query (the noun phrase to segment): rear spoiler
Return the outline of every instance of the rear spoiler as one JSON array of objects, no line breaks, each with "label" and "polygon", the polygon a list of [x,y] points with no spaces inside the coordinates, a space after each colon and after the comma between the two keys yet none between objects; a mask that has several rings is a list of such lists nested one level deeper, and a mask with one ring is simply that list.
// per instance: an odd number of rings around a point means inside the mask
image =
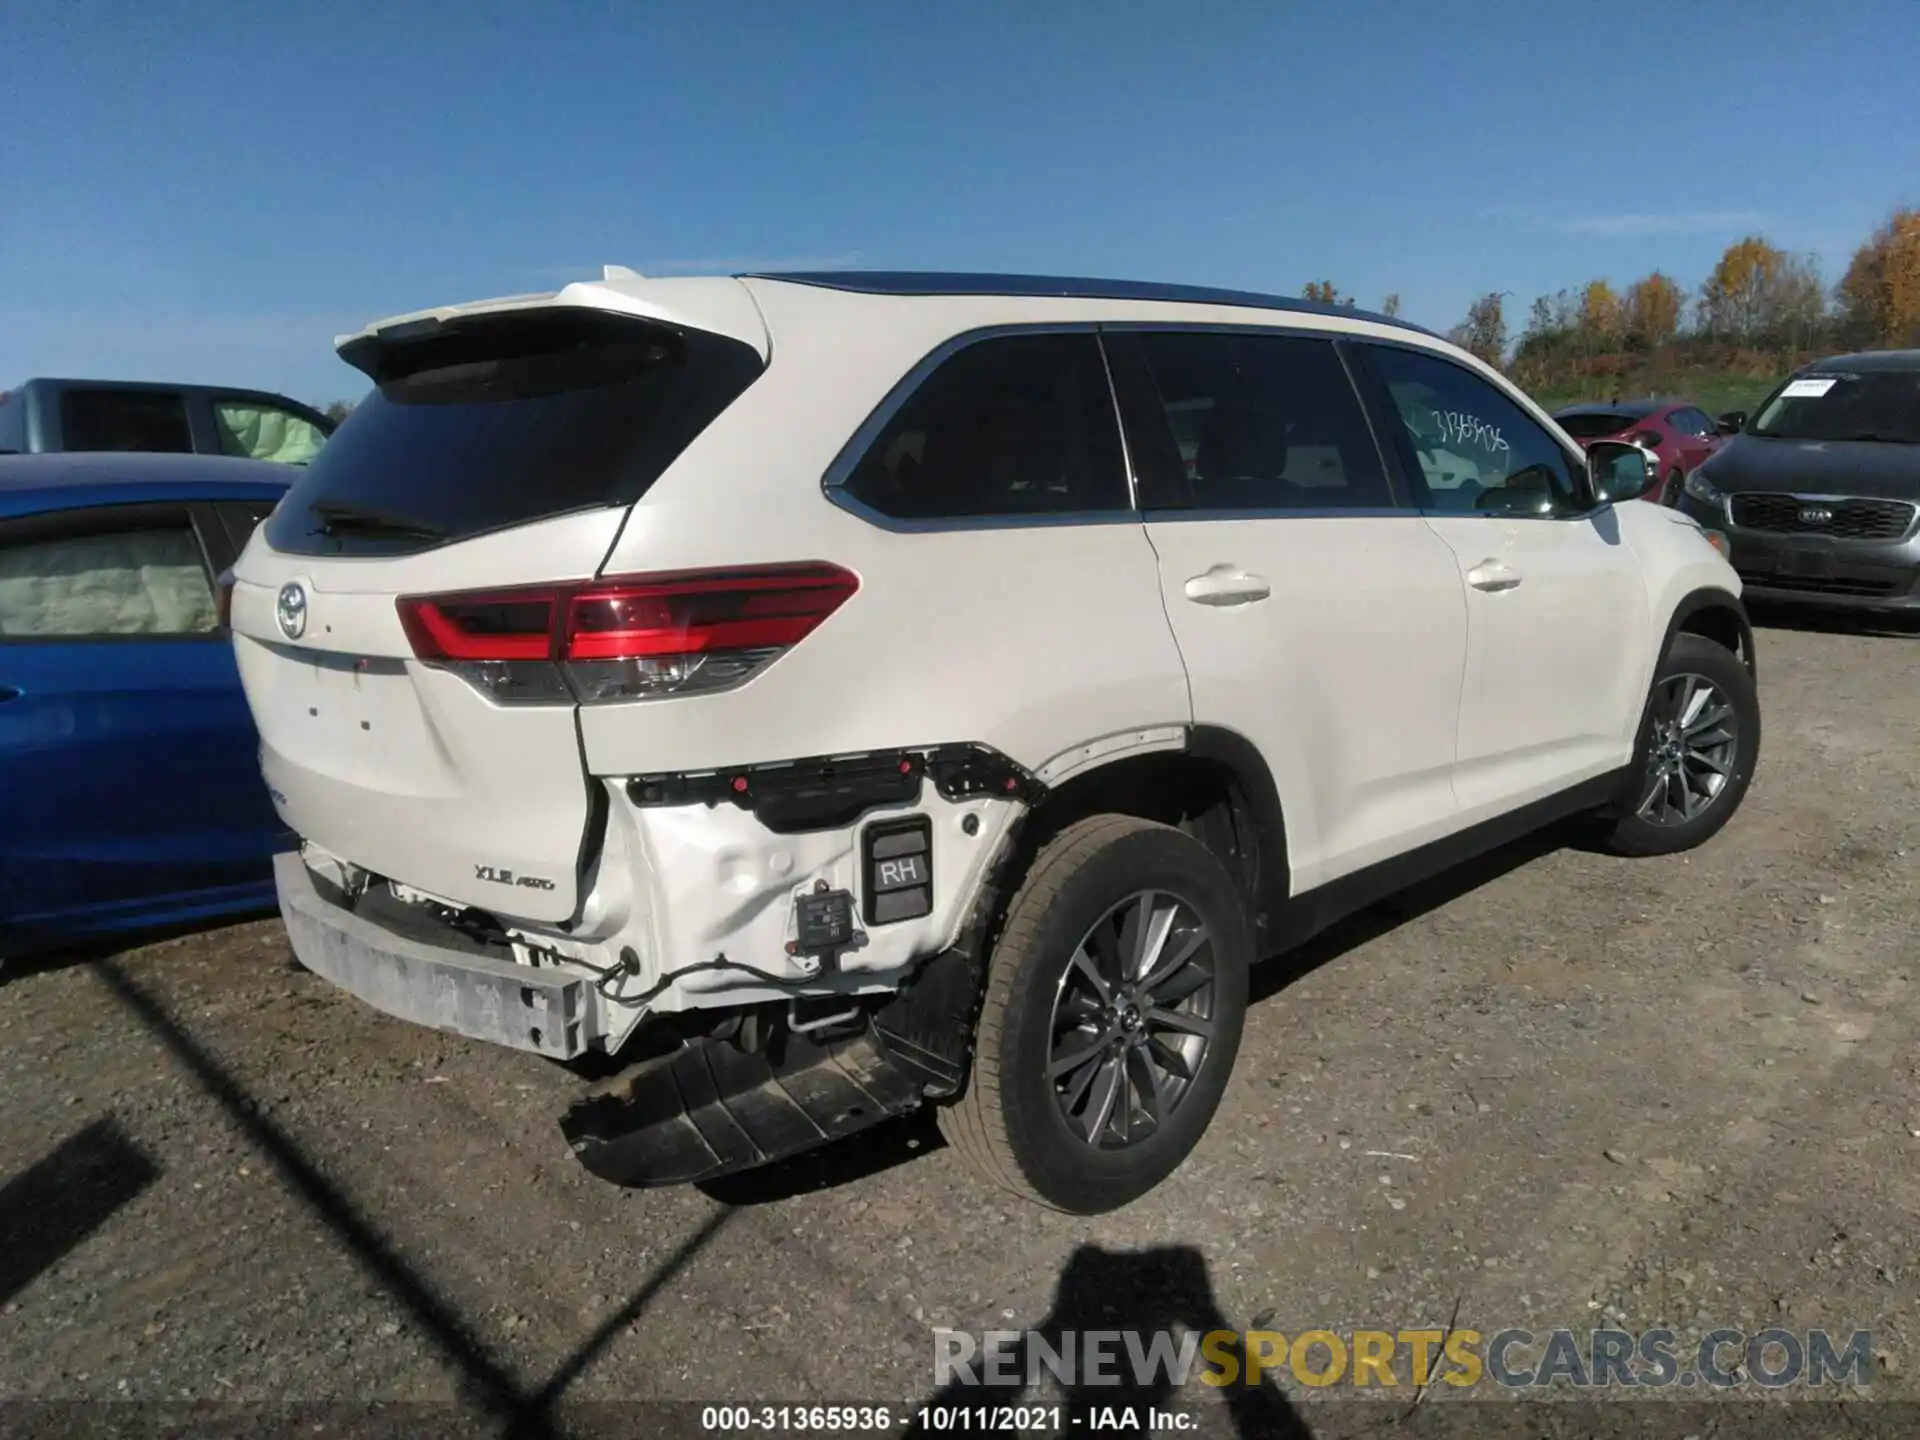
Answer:
[{"label": "rear spoiler", "polygon": [[377,371],[379,355],[392,344],[424,338],[465,322],[520,312],[554,309],[581,309],[648,320],[677,329],[694,329],[730,338],[752,347],[765,362],[770,356],[771,341],[757,306],[741,281],[726,276],[648,279],[617,266],[608,266],[603,280],[574,282],[556,292],[506,297],[407,313],[382,320],[352,334],[335,337],[335,347],[342,360],[371,375]]}]

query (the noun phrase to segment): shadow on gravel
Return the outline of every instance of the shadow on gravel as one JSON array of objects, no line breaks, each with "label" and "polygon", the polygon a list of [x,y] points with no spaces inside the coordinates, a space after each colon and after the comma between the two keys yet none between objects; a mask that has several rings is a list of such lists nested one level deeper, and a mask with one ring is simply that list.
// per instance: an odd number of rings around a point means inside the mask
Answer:
[{"label": "shadow on gravel", "polygon": [[76,1132],[40,1161],[0,1188],[0,1304],[10,1300],[37,1277],[83,1243],[115,1213],[144,1192],[161,1173],[149,1156],[123,1134],[115,1120],[105,1117]]},{"label": "shadow on gravel", "polygon": [[[1032,1331],[1055,1356],[1083,1358],[1082,1343],[1089,1332],[1134,1332],[1147,1355],[1156,1334],[1181,1328],[1195,1338],[1194,1378],[1214,1367],[1213,1354],[1202,1360],[1196,1346],[1209,1331],[1229,1332],[1235,1339],[1212,1353],[1233,1358],[1237,1382],[1217,1387],[1235,1434],[1245,1440],[1311,1440],[1311,1431],[1278,1388],[1263,1374],[1249,1384],[1238,1332],[1222,1315],[1201,1253],[1192,1247],[1176,1246],[1129,1252],[1082,1244],[1062,1268],[1050,1313]],[[1076,1371],[1059,1384],[1064,1396],[1057,1434],[1074,1435],[1103,1429],[1099,1412],[1132,1408],[1143,1422],[1149,1410],[1191,1409],[1176,1403],[1176,1378],[1161,1365],[1147,1378],[1135,1374],[1124,1343],[1109,1339],[1106,1372],[1117,1383],[1095,1383]],[[1003,1387],[989,1384],[983,1361],[972,1361],[975,1385],[956,1378],[924,1402],[924,1408],[949,1407],[964,1414],[1021,1400],[1030,1377],[1043,1382],[1051,1375],[1049,1362],[1023,1334],[1005,1365],[1019,1377],[1017,1385]],[[922,1426],[918,1405],[909,1438],[942,1432]]]},{"label": "shadow on gravel", "polygon": [[1250,974],[1249,1004],[1267,1000],[1324,965],[1507,874],[1560,849],[1587,849],[1587,828],[1577,820],[1549,826],[1465,862],[1340,921],[1303,944],[1257,964]]},{"label": "shadow on gravel", "polygon": [[918,1111],[882,1122],[841,1141],[817,1148],[787,1160],[699,1183],[696,1188],[717,1202],[738,1208],[775,1203],[805,1194],[856,1183],[944,1148],[932,1106],[923,1106]]},{"label": "shadow on gravel", "polygon": [[277,912],[270,907],[254,912],[243,912],[211,919],[153,926],[76,941],[44,945],[37,938],[18,943],[35,946],[0,962],[0,985],[37,973],[57,971],[84,965],[94,965],[132,950],[251,923],[274,916]]},{"label": "shadow on gravel", "polygon": [[[306,1157],[292,1138],[258,1110],[254,1099],[217,1058],[198,1045],[161,1003],[110,957],[92,962],[100,980],[220,1105],[277,1171],[289,1190],[319,1216],[358,1263],[387,1289],[458,1373],[464,1401],[500,1423],[502,1436],[543,1438],[559,1434],[553,1412],[567,1390],[622,1332],[639,1320],[670,1281],[725,1227],[735,1211],[720,1210],[655,1269],[647,1282],[574,1349],[543,1384],[525,1388],[488,1350],[453,1305],[438,1295],[356,1205],[353,1200]],[[0,1203],[0,1234],[13,1235],[12,1217]],[[7,1197],[29,1177],[23,1176],[0,1193]]]}]

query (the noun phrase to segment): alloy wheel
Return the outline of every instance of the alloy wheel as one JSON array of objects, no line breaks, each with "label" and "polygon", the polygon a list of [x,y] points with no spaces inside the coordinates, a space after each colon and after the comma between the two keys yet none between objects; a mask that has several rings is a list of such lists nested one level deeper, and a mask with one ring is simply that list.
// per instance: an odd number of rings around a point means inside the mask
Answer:
[{"label": "alloy wheel", "polygon": [[1662,679],[1655,693],[1652,718],[1653,730],[1638,816],[1660,826],[1677,826],[1693,821],[1714,804],[1728,783],[1735,760],[1738,740],[1738,723],[1732,703],[1711,680],[1692,672]]},{"label": "alloy wheel", "polygon": [[1210,932],[1192,907],[1168,891],[1140,891],[1115,904],[1082,938],[1059,982],[1053,1004],[1047,1075],[1062,1116],[1077,1139],[1096,1149],[1117,1149],[1144,1142],[1162,1130],[1188,1093],[1207,1058],[1214,1034],[1215,953]]}]

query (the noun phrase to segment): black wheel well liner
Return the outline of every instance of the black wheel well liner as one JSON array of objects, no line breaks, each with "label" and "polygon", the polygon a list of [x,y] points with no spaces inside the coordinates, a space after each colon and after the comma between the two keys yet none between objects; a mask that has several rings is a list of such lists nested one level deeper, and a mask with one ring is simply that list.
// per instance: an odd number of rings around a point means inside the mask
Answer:
[{"label": "black wheel well liner", "polygon": [[1183,828],[1217,853],[1247,895],[1249,916],[1257,940],[1267,937],[1286,903],[1290,887],[1285,819],[1275,780],[1257,747],[1242,734],[1215,725],[1187,726],[1184,747],[1119,757],[1094,767],[1051,789],[1022,826],[1010,878],[1014,887],[1041,846],[1078,818],[1102,812],[1128,813]]},{"label": "black wheel well liner", "polygon": [[1682,597],[1671,612],[1656,662],[1663,661],[1680,633],[1697,634],[1723,645],[1739,657],[1757,683],[1757,668],[1751,624],[1743,603],[1733,592],[1714,586],[1695,588]]}]

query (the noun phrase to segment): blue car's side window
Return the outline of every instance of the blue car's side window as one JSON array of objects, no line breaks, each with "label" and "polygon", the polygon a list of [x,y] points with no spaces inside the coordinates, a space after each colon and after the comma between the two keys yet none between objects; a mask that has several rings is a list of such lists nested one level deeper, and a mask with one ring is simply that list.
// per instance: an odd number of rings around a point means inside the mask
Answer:
[{"label": "blue car's side window", "polygon": [[0,639],[46,639],[124,638],[210,634],[219,627],[214,595],[201,548],[193,530],[183,517],[179,523],[49,535],[0,545]]}]

